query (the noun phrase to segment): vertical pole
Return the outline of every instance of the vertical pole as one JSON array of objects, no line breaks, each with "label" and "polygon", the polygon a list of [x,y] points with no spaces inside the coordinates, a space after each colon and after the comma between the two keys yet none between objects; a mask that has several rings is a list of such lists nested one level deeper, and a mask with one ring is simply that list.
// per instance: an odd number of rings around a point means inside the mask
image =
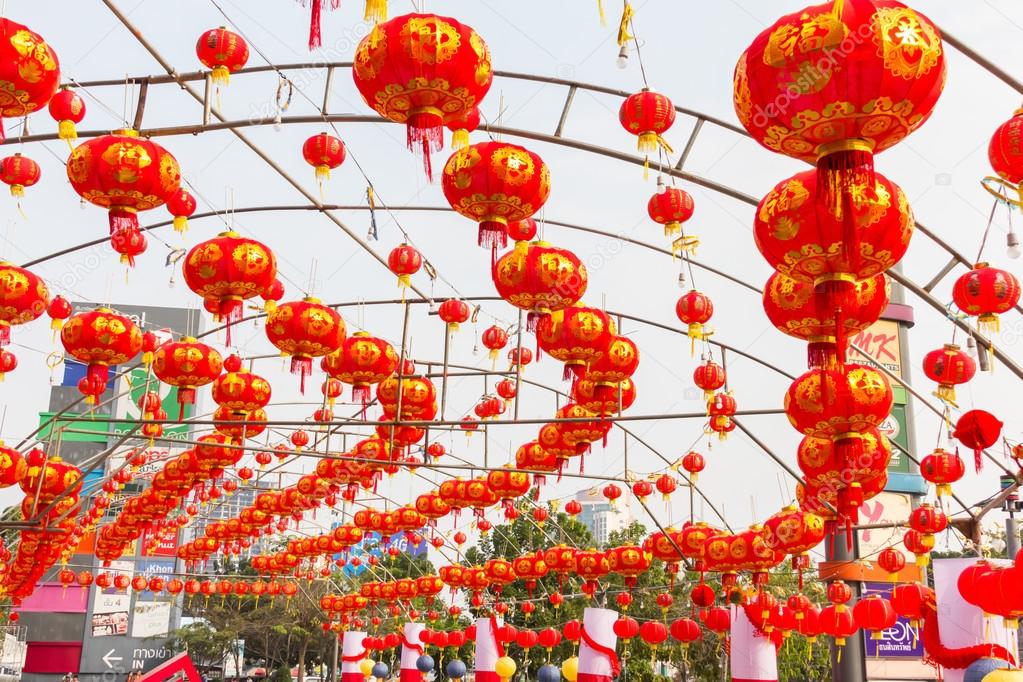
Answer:
[{"label": "vertical pole", "polygon": [[332,652],[332,660],[330,674],[329,676],[330,682],[337,682],[338,678],[339,640],[340,642],[340,637],[335,635]]},{"label": "vertical pole", "polygon": [[[519,403],[522,386],[521,385],[522,367],[521,358],[516,358],[516,394],[514,399],[513,418],[517,420],[519,417]],[[520,354],[522,347],[523,310],[519,309],[518,314],[517,335],[516,339],[517,347],[516,353]]]},{"label": "vertical pole", "polygon": [[[865,669],[863,632],[858,630],[855,635],[846,638],[846,644],[841,650],[841,658],[838,657],[838,648],[831,644],[832,672],[834,682],[861,682],[867,679]],[[851,563],[856,561],[858,556],[858,539],[854,533],[852,551],[848,549],[845,537],[841,537],[844,531],[836,530],[826,538],[826,560]],[[852,580],[849,585],[852,591],[854,603],[861,594],[861,584]]]},{"label": "vertical pole", "polygon": [[388,454],[388,458],[393,461],[394,430],[401,419],[403,389],[404,365],[407,355],[408,332],[410,312],[410,304],[405,301],[404,308],[404,314],[401,344],[398,367],[398,387],[396,407],[396,412],[394,416],[395,425],[391,427],[390,432]]},{"label": "vertical pole", "polygon": [[1006,543],[1007,555],[1010,560],[1014,558],[1020,550],[1019,533],[1018,524],[1014,516],[1014,512],[1009,511],[1005,525],[1006,531]]},{"label": "vertical pole", "polygon": [[449,345],[451,334],[445,323],[444,328],[443,361],[442,381],[441,394],[441,421],[445,421],[446,400],[448,379],[449,361]]}]

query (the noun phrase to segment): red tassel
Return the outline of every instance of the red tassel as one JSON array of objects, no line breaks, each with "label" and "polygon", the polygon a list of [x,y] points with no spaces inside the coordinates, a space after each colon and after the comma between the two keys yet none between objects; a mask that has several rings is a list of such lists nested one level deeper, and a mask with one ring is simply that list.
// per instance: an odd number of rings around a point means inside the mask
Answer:
[{"label": "red tassel", "polygon": [[424,169],[429,180],[433,180],[432,172],[431,153],[443,151],[443,120],[437,112],[422,111],[411,114],[406,121],[407,129],[407,146],[413,153],[422,153],[424,164]]},{"label": "red tassel", "polygon": [[495,251],[498,245],[502,249],[507,248],[507,234],[505,224],[495,221],[483,221],[479,223],[478,236],[478,245],[485,248],[488,247]]},{"label": "red tassel", "polygon": [[321,0],[311,0],[310,5],[311,12],[310,23],[310,30],[309,34],[308,47],[310,51],[322,45],[321,30],[321,21],[322,9]]},{"label": "red tassel", "polygon": [[820,221],[840,221],[843,237],[843,256],[851,271],[856,270],[861,256],[858,219],[855,214],[852,199],[854,188],[861,188],[873,195],[876,181],[871,146],[866,141],[848,140],[841,143],[842,147],[820,157],[817,163],[817,212]]},{"label": "red tassel", "polygon": [[983,451],[980,449],[974,449],[974,459],[975,469],[976,473],[981,473],[982,469],[982,457]]},{"label": "red tassel", "polygon": [[235,299],[225,299],[220,302],[219,313],[225,324],[225,337],[226,345],[231,346],[231,333],[232,323],[239,321],[242,317],[243,309],[241,300]]},{"label": "red tassel", "polygon": [[306,377],[310,375],[312,370],[312,359],[309,357],[293,356],[291,360],[291,374],[300,374],[300,393],[304,395]]},{"label": "red tassel", "polygon": [[11,329],[9,323],[5,321],[0,322],[0,347],[6,346],[10,343],[11,333]]},{"label": "red tassel", "polygon": [[108,220],[110,236],[123,229],[139,229],[139,224],[137,215],[133,210],[117,207],[108,210]]}]

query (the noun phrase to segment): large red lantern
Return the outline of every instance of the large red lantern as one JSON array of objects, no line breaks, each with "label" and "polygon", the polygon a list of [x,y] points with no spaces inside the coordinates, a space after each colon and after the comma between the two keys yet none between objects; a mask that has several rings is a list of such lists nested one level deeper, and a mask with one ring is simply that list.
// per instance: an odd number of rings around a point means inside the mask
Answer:
[{"label": "large red lantern", "polygon": [[945,344],[942,348],[931,351],[924,356],[923,363],[923,369],[926,376],[939,384],[936,394],[941,400],[955,404],[956,399],[955,392],[955,385],[969,382],[976,373],[976,362],[955,344]]},{"label": "large red lantern", "polygon": [[326,356],[339,349],[346,337],[346,328],[343,320],[336,310],[323,304],[315,297],[307,297],[301,301],[287,302],[279,305],[275,311],[267,317],[265,328],[268,339],[284,354],[291,356],[291,371],[301,376],[301,390],[304,392],[305,379],[312,371],[312,358]]},{"label": "large red lantern", "polygon": [[584,295],[587,288],[588,278],[586,267],[574,253],[565,249],[554,247],[543,241],[530,242],[524,249],[514,248],[504,254],[492,267],[492,279],[499,295],[512,306],[527,311],[527,331],[534,331],[540,317],[565,308],[575,303]]},{"label": "large red lantern", "polygon": [[550,193],[550,173],[546,164],[536,153],[517,145],[504,142],[488,141],[469,146],[454,153],[445,165],[442,183],[444,194],[452,208],[461,215],[479,224],[478,245],[486,247],[507,246],[507,224],[528,219],[543,207]]},{"label": "large red lantern", "polygon": [[367,404],[371,394],[370,387],[383,381],[393,374],[397,368],[399,359],[392,346],[385,340],[371,336],[368,332],[360,331],[346,338],[337,351],[324,357],[321,363],[322,369],[330,376],[353,386],[353,400]]},{"label": "large red lantern", "polygon": [[77,360],[88,365],[87,374],[78,387],[90,403],[95,403],[106,388],[110,365],[122,364],[134,358],[142,349],[142,333],[138,326],[127,316],[117,314],[108,308],[101,307],[94,310],[77,314],[71,317],[61,330],[61,340],[66,352]]},{"label": "large red lantern", "polygon": [[6,18],[0,18],[0,142],[4,139],[2,119],[27,116],[47,105],[57,90],[60,80],[59,60],[55,52],[41,36],[23,25]]},{"label": "large red lantern", "polygon": [[890,283],[883,273],[856,282],[852,293],[839,312],[832,306],[823,305],[822,297],[816,295],[812,284],[775,272],[767,281],[763,294],[763,307],[769,319],[780,332],[808,343],[808,366],[812,368],[833,365],[837,362],[844,361],[849,340],[878,320],[890,301]]},{"label": "large red lantern", "polygon": [[607,313],[599,309],[576,305],[572,305],[542,318],[537,325],[536,334],[538,347],[558,361],[565,363],[564,378],[568,378],[573,375],[579,379],[586,373],[588,365],[601,359],[608,350],[615,331],[615,324]]},{"label": "large red lantern", "polygon": [[625,585],[631,589],[636,585],[638,578],[650,568],[652,555],[647,553],[642,547],[635,545],[623,545],[608,549],[606,554],[609,570],[622,576],[624,580]]},{"label": "large red lantern", "polygon": [[74,149],[67,162],[67,174],[73,188],[84,200],[108,210],[110,234],[123,228],[139,228],[137,212],[151,209],[163,205],[168,197],[179,189],[181,179],[179,163],[170,152],[152,140],[139,138],[138,133],[130,129],[124,129],[88,140]]},{"label": "large red lantern", "polygon": [[274,283],[277,271],[276,257],[270,249],[259,241],[228,231],[212,239],[195,245],[185,257],[182,268],[185,281],[190,290],[202,297],[209,307],[211,303],[216,314],[228,322],[237,321],[242,316],[242,301],[253,298],[260,294]]},{"label": "large red lantern", "polygon": [[877,594],[873,594],[859,600],[853,610],[853,617],[860,628],[871,633],[871,639],[877,640],[883,638],[883,632],[894,625],[897,616],[889,600]]},{"label": "large red lantern", "polygon": [[443,125],[466,118],[480,104],[490,87],[493,77],[489,51],[482,37],[471,28],[449,17],[415,13],[398,17],[378,25],[357,46],[352,73],[355,83],[366,103],[385,119],[406,124],[408,149],[422,152],[427,175],[432,177],[430,154],[443,149]]},{"label": "large red lantern", "polygon": [[741,56],[735,69],[733,101],[739,120],[758,142],[774,152],[817,164],[836,196],[873,171],[873,155],[893,146],[923,124],[933,109],[945,83],[945,59],[939,31],[926,17],[894,0],[848,0],[812,6],[785,16],[759,34]]},{"label": "large red lantern", "polygon": [[637,150],[649,155],[660,147],[670,154],[671,148],[661,137],[674,123],[676,115],[674,106],[668,97],[645,88],[641,92],[631,95],[624,100],[619,110],[619,120],[623,127],[630,133],[637,136]]},{"label": "large red lantern", "polygon": [[594,381],[585,378],[574,383],[571,392],[571,399],[588,411],[599,416],[605,417],[628,409],[635,401],[637,395],[634,382],[630,379],[626,379],[616,385],[610,387],[602,386],[598,387]]},{"label": "large red lantern", "polygon": [[220,27],[205,31],[198,39],[196,45],[196,54],[199,60],[203,65],[212,70],[211,79],[218,85],[228,85],[230,73],[243,69],[249,57],[249,48],[247,43],[241,35],[224,27]]},{"label": "large red lantern", "polygon": [[54,94],[50,100],[48,106],[49,113],[54,120],[58,122],[58,135],[59,139],[67,140],[70,146],[70,140],[77,139],[76,125],[84,119],[86,108],[83,98],[76,92],[65,87]]},{"label": "large red lantern", "polygon": [[999,315],[1009,311],[1019,302],[1021,290],[1019,282],[1013,274],[1007,271],[991,267],[986,263],[977,263],[973,269],[958,278],[953,287],[953,298],[958,308],[964,313],[971,316],[978,316],[978,326],[986,332],[997,332],[999,328]]},{"label": "large red lantern", "polygon": [[184,337],[179,341],[169,341],[158,347],[154,355],[153,370],[157,378],[164,383],[178,387],[179,421],[183,415],[185,404],[195,404],[197,387],[212,383],[220,374],[223,364],[220,353],[206,344],[198,341],[193,337]]},{"label": "large red lantern", "polygon": [[617,392],[617,387],[631,378],[637,369],[640,360],[638,347],[629,337],[619,336],[613,336],[610,341],[604,354],[595,360],[591,361],[584,376],[587,380],[595,383],[595,391],[598,398],[611,399]]},{"label": "large red lantern", "polygon": [[320,185],[330,179],[330,171],[340,166],[346,158],[346,151],[343,142],[338,138],[325,132],[322,132],[308,138],[303,144],[302,153],[304,160],[315,169],[316,178]]},{"label": "large red lantern", "polygon": [[8,262],[0,261],[0,347],[10,344],[11,327],[28,323],[38,318],[46,311],[50,301],[48,288],[42,279],[30,271]]},{"label": "large red lantern", "polygon": [[24,188],[34,185],[39,181],[41,174],[40,166],[33,160],[19,153],[0,159],[0,181],[10,186],[10,192],[13,197],[19,198],[24,196]]},{"label": "large red lantern", "polygon": [[825,524],[822,518],[812,513],[804,511],[792,505],[771,516],[764,524],[763,537],[768,546],[774,550],[783,552],[792,556],[793,567],[799,571],[801,582],[804,563],[803,556],[823,541],[825,534]]},{"label": "large red lantern", "polygon": [[694,212],[694,203],[691,195],[681,189],[674,187],[669,187],[662,192],[655,193],[648,201],[647,209],[649,217],[655,222],[662,225],[665,236],[671,236],[682,232],[682,224],[689,220]]}]

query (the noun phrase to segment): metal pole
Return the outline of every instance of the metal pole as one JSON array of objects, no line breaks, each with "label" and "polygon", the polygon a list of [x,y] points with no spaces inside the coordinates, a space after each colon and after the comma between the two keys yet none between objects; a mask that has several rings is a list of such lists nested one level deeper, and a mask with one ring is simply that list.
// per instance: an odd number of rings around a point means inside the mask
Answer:
[{"label": "metal pole", "polygon": [[[861,630],[854,635],[846,638],[846,645],[840,649],[833,644],[831,646],[832,670],[832,678],[834,682],[861,682],[867,679],[865,670],[864,643]],[[858,538],[854,532],[852,549],[850,552],[845,537],[839,537],[840,531],[836,531],[825,539],[826,557],[827,561],[838,561],[850,563],[857,561],[858,555]],[[862,592],[860,583],[854,581],[849,583],[855,602]]]},{"label": "metal pole", "polygon": [[1005,525],[1006,531],[1006,543],[1007,555],[1009,559],[1013,558],[1020,552],[1019,532],[1018,523],[1015,518],[1014,513],[1010,511]]},{"label": "metal pole", "polygon": [[335,635],[332,652],[332,660],[330,674],[329,678],[331,682],[337,682],[339,651],[339,647],[340,637]]}]

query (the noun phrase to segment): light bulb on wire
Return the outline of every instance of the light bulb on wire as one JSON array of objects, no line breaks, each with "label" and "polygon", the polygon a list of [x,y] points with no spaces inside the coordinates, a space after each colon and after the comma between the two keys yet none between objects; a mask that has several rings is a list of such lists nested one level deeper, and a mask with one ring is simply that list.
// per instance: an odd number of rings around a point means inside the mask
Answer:
[{"label": "light bulb on wire", "polygon": [[617,68],[624,70],[628,65],[629,55],[628,57],[627,45],[622,45],[620,49],[616,60],[616,64]]},{"label": "light bulb on wire", "polygon": [[1020,241],[1018,236],[1015,232],[1011,231],[1007,235],[1006,244],[1007,242],[1007,256],[1011,259],[1019,259],[1023,251],[1020,247]]}]

